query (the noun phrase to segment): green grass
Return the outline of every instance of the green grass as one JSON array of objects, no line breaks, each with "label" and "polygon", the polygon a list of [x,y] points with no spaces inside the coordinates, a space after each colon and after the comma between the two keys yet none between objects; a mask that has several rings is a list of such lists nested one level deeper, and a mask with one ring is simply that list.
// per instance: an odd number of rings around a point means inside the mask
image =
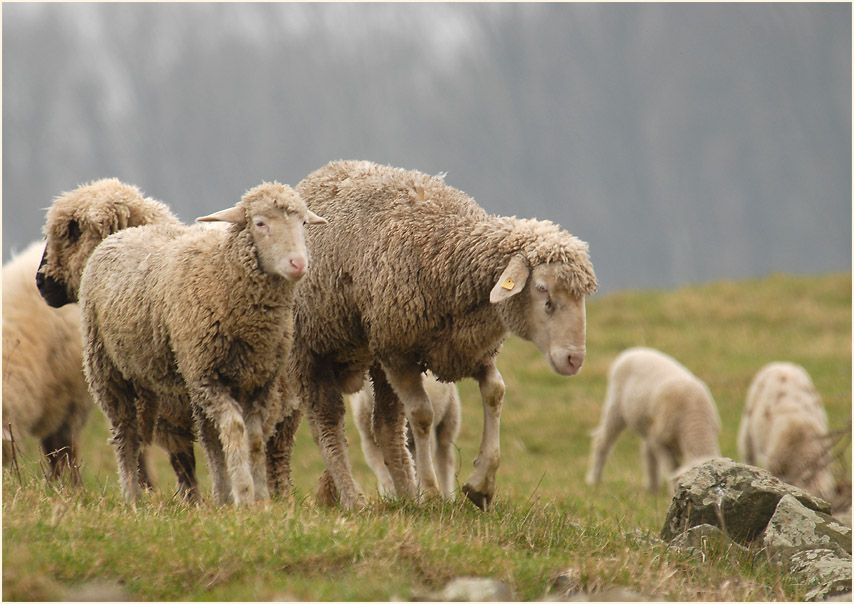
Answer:
[{"label": "green grass", "polygon": [[[424,503],[377,500],[375,480],[363,461],[352,422],[348,431],[356,476],[373,501],[367,509],[353,513],[316,506],[312,492],[323,465],[305,424],[300,427],[294,457],[294,497],[247,509],[215,508],[208,499],[202,507],[188,509],[174,499],[174,477],[162,451],[154,451],[159,489],[134,510],[122,503],[105,418],[95,409],[83,436],[83,490],[45,483],[35,443],[23,442],[20,475],[3,467],[3,599],[10,600],[62,599],[73,586],[97,581],[120,586],[129,598],[144,600],[377,600],[424,598],[458,576],[488,576],[506,581],[520,599],[541,599],[557,575],[568,570],[575,590],[596,591],[620,587],[667,600],[798,600],[805,588],[754,557],[731,553],[701,561],[673,552],[657,540],[669,503],[669,495],[644,492],[638,437],[626,431],[605,465],[602,485],[594,489],[583,483],[590,443],[589,432],[598,424],[609,363],[624,347],[650,345],[673,355],[708,384],[720,409],[722,454],[736,459],[736,434],[747,387],[754,373],[767,362],[786,359],[803,365],[812,376],[826,406],[832,428],[847,428],[851,412],[851,274],[814,277],[774,276],[760,281],[714,283],[666,292],[626,292],[594,297],[588,303],[588,357],[580,375],[568,379],[553,374],[533,345],[510,337],[498,360],[507,388],[502,418],[502,458],[494,509],[484,514],[465,501]],[[468,477],[479,442],[482,412],[475,382],[460,383],[463,408],[457,479],[460,484]],[[210,490],[203,456],[198,452],[202,488]],[[850,437],[843,458],[850,460]]]}]

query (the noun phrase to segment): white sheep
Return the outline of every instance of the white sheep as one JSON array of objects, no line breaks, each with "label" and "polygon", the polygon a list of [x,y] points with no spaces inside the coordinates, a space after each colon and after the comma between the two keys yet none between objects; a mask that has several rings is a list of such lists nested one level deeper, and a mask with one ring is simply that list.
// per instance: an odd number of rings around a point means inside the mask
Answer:
[{"label": "white sheep", "polygon": [[58,477],[64,468],[71,468],[70,476],[75,483],[79,483],[78,458],[78,436],[88,417],[93,404],[83,376],[79,308],[76,304],[54,309],[47,305],[37,290],[35,277],[44,249],[44,243],[34,242],[2,267],[2,361],[3,463],[7,464],[11,457],[11,440],[23,441],[23,437],[31,436],[39,439],[43,451],[48,458],[51,477]]},{"label": "white sheep", "polygon": [[268,498],[264,433],[279,421],[278,412],[290,397],[282,391],[285,359],[291,346],[296,282],[304,276],[307,266],[304,223],[318,224],[326,221],[307,210],[298,193],[279,183],[265,183],[248,191],[235,206],[198,220],[231,222],[228,230],[157,224],[122,230],[100,242],[85,264],[79,289],[84,339],[84,367],[91,393],[111,422],[122,491],[132,503],[139,498],[136,461],[141,444],[151,442],[155,423],[164,418],[179,428],[190,412],[210,467],[215,501],[243,504]]},{"label": "white sheep", "polygon": [[645,483],[648,490],[654,493],[660,486],[659,468],[671,482],[683,472],[703,461],[720,456],[718,437],[721,425],[717,408],[707,386],[687,369],[668,355],[650,348],[636,347],[622,352],[613,362],[609,371],[606,397],[599,426],[593,433],[591,456],[586,482],[592,485],[600,483],[603,466],[617,438],[627,425],[642,437],[642,455],[645,465]]},{"label": "white sheep", "polygon": [[[423,385],[433,409],[433,422],[430,439],[434,465],[439,485],[446,498],[453,499],[454,493],[455,456],[454,443],[459,432],[461,411],[460,399],[456,385],[440,382],[428,371],[423,380]],[[373,435],[374,396],[371,384],[366,383],[360,391],[350,397],[350,403],[355,422],[360,435],[361,447],[367,463],[378,479],[380,493],[386,497],[394,494],[393,482],[382,453]],[[415,446],[411,432],[407,425],[407,447],[412,454]]]},{"label": "white sheep", "polygon": [[828,434],[827,416],[820,398],[807,371],[801,366],[786,362],[774,362],[766,365],[755,375],[749,387],[737,439],[739,455],[745,463],[762,467],[782,480],[832,502],[836,495],[836,482],[831,470],[830,441]]},{"label": "white sheep", "polygon": [[[429,368],[440,380],[453,383],[467,376],[478,380],[484,408],[483,434],[474,472],[462,489],[472,502],[484,509],[492,502],[499,459],[499,422],[505,387],[494,360],[509,331],[535,344],[557,374],[574,375],[580,370],[585,354],[585,297],[598,287],[586,244],[550,222],[490,216],[470,197],[436,177],[368,162],[342,161],[331,163],[306,177],[296,188],[312,210],[327,217],[330,226],[310,234],[315,266],[301,286],[297,301],[293,370],[306,416],[343,507],[362,507],[367,501],[352,475],[344,430],[345,405],[341,394],[357,391],[366,370],[370,369],[379,414],[372,427],[399,496],[441,496],[429,445],[434,412],[422,383],[421,372]],[[412,469],[403,434],[404,414],[414,432],[416,473]]]}]

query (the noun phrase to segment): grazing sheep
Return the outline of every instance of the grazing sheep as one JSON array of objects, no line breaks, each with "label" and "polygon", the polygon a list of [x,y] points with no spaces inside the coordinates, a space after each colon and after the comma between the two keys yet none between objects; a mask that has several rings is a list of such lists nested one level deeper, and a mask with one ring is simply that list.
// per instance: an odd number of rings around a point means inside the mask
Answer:
[{"label": "grazing sheep", "polygon": [[[720,419],[712,396],[705,384],[674,359],[654,349],[638,347],[626,350],[615,359],[610,367],[606,397],[600,424],[593,434],[590,464],[585,482],[592,485],[599,483],[605,461],[619,434],[628,425],[642,437],[642,454],[645,464],[646,488],[653,493],[660,487],[659,468],[663,469],[666,477],[672,481],[681,473],[703,461],[720,455],[718,440],[720,429]],[[681,459],[683,466],[677,469]]]},{"label": "grazing sheep", "polygon": [[56,479],[65,468],[71,468],[70,477],[79,485],[77,438],[92,408],[92,400],[88,393],[82,369],[82,361],[79,306],[71,305],[58,309],[51,309],[39,295],[34,277],[44,250],[44,243],[36,242],[3,266],[2,275],[2,360],[3,464],[9,463],[11,456],[11,438],[19,441],[25,436],[37,437],[49,462],[50,475]]},{"label": "grazing sheep", "polygon": [[[499,459],[499,420],[505,387],[494,360],[509,331],[535,344],[557,374],[573,375],[580,370],[585,354],[585,297],[598,287],[585,243],[550,222],[490,216],[466,194],[445,184],[441,178],[368,162],[340,161],[331,163],[306,177],[296,188],[311,209],[327,217],[330,226],[310,234],[315,264],[297,296],[293,372],[310,426],[343,507],[363,506],[367,501],[353,477],[347,454],[342,393],[358,391],[365,371],[369,369],[376,399],[373,429],[398,495],[440,495],[429,444],[434,411],[422,384],[421,372],[429,368],[441,381],[454,382],[469,376],[479,381],[484,411],[484,430],[474,472],[462,489],[474,503],[484,509],[492,502]],[[416,455],[414,474],[404,440],[404,412],[414,435]]]},{"label": "grazing sheep", "polygon": [[831,470],[830,441],[828,434],[827,417],[821,400],[808,373],[803,367],[791,363],[775,362],[764,366],[755,376],[750,384],[739,430],[737,445],[740,457],[746,463],[764,468],[782,480],[830,501],[836,497],[836,482]]},{"label": "grazing sheep", "polygon": [[210,467],[215,501],[243,504],[268,498],[264,439],[283,415],[282,402],[293,399],[281,391],[286,357],[292,343],[294,287],[307,269],[304,223],[318,224],[326,222],[308,210],[293,189],[277,183],[265,183],[247,192],[235,206],[198,220],[228,222],[233,226],[227,230],[157,224],[123,230],[102,241],[85,263],[79,289],[84,339],[84,367],[92,395],[111,421],[122,490],[131,503],[139,498],[136,461],[141,444],[151,442],[155,423],[164,417],[170,425],[180,427],[190,411]]},{"label": "grazing sheep", "polygon": [[[453,500],[455,463],[454,442],[459,432],[461,411],[459,395],[456,385],[440,382],[429,371],[423,379],[423,385],[433,409],[433,422],[430,439],[438,483],[445,497]],[[381,495],[388,496],[394,493],[393,481],[373,434],[372,425],[374,398],[370,384],[366,384],[361,390],[350,397],[350,403],[356,425],[359,431],[362,450],[368,464],[378,479]],[[414,439],[407,425],[407,447],[412,455],[414,451]]]}]

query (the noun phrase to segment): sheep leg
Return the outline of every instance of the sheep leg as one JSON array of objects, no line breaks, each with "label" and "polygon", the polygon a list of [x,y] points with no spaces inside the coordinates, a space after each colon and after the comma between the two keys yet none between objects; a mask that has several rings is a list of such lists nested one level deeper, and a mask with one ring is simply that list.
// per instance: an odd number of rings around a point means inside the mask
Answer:
[{"label": "sheep leg", "polygon": [[488,510],[494,496],[496,475],[500,460],[500,416],[505,390],[503,379],[494,362],[490,362],[476,378],[480,387],[484,415],[482,439],[478,454],[474,461],[475,470],[462,488],[468,499],[484,511]]},{"label": "sheep leg", "polygon": [[441,496],[433,462],[431,437],[433,425],[433,409],[432,404],[424,389],[420,369],[391,369],[385,365],[384,370],[388,381],[403,404],[407,419],[415,441],[415,461],[418,490],[422,496],[437,497]]},{"label": "sheep leg", "polygon": [[138,399],[131,384],[122,378],[121,374],[108,357],[104,347],[100,345],[96,333],[89,333],[87,348],[84,353],[84,367],[92,396],[98,405],[104,412],[111,424],[112,437],[109,442],[114,445],[121,489],[127,501],[134,505],[140,498],[141,490],[139,479],[139,463],[141,440],[137,423],[137,412],[135,406]]},{"label": "sheep leg", "polygon": [[599,483],[605,462],[613,447],[617,438],[623,431],[626,425],[619,408],[619,401],[613,387],[609,386],[604,407],[602,413],[600,424],[594,431],[591,446],[590,465],[584,481],[590,485],[595,485]]},{"label": "sheep leg", "polygon": [[[255,495],[249,460],[249,446],[246,425],[237,403],[223,391],[202,388],[198,398],[202,400],[201,408],[214,425],[217,438],[208,438],[203,443],[222,453],[224,457],[224,470],[230,482],[234,503],[238,505],[245,505],[254,501]],[[223,471],[220,466],[217,471]]]},{"label": "sheep leg", "polygon": [[272,436],[268,439],[266,447],[266,454],[268,485],[268,489],[272,494],[285,495],[289,493],[292,487],[291,478],[291,460],[296,431],[302,418],[302,410],[298,408],[277,424]]},{"label": "sheep leg", "polygon": [[163,417],[159,417],[155,425],[154,436],[154,441],[168,452],[170,464],[177,478],[178,488],[178,493],[182,500],[188,503],[199,503],[200,497],[195,467],[195,457],[193,445],[194,437],[192,430],[187,428],[179,428],[172,422],[166,421]]},{"label": "sheep leg", "polygon": [[659,467],[658,457],[653,447],[647,439],[641,441],[641,452],[645,467],[645,477],[646,489],[650,492],[656,492],[660,484]]},{"label": "sheep leg", "polygon": [[362,447],[369,464],[380,479],[381,492],[385,495],[395,493],[401,496],[416,497],[417,489],[412,458],[406,447],[405,412],[401,402],[389,383],[383,370],[377,363],[369,369],[374,393],[374,404],[371,416],[373,434],[363,434]]},{"label": "sheep leg", "polygon": [[249,463],[254,489],[255,501],[264,501],[270,498],[267,479],[265,442],[263,436],[263,419],[260,413],[250,412],[245,419],[246,434],[249,450]]},{"label": "sheep leg", "polygon": [[214,501],[221,506],[233,502],[231,481],[227,469],[227,465],[224,452],[219,438],[219,434],[214,422],[199,409],[194,409],[194,417],[196,422],[198,437],[208,463]]},{"label": "sheep leg", "polygon": [[378,440],[375,436],[375,432],[380,432],[382,428],[378,425],[376,429],[371,426],[374,416],[375,405],[367,408],[361,406],[353,411],[359,415],[355,422],[360,435],[360,445],[366,461],[378,480],[380,496],[389,497],[394,496],[395,488],[393,480],[383,457],[383,453],[378,444]]},{"label": "sheep leg", "polygon": [[72,484],[82,485],[77,458],[77,447],[71,434],[71,427],[65,422],[57,431],[41,439],[40,443],[43,451],[49,462],[51,478],[58,479],[64,470],[68,469]]},{"label": "sheep leg", "polygon": [[309,381],[309,387],[301,383],[301,397],[314,441],[318,446],[326,468],[331,476],[341,504],[348,509],[361,508],[367,504],[364,494],[354,478],[347,451],[347,441],[345,431],[345,405],[336,380],[328,374]]},{"label": "sheep leg", "polygon": [[435,431],[436,444],[435,455],[435,462],[438,480],[443,493],[449,499],[454,499],[455,456],[453,439],[458,430],[458,417],[448,413]]}]

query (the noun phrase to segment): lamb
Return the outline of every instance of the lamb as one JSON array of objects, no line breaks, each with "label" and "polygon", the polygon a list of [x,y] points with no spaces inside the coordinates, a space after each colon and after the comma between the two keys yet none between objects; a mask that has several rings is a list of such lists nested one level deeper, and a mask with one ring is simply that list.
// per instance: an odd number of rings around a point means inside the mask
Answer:
[{"label": "lamb", "polygon": [[233,226],[227,230],[157,224],[119,231],[98,245],[83,268],[79,291],[84,339],[84,368],[92,395],[111,422],[122,491],[131,503],[140,499],[136,463],[141,443],[150,443],[157,418],[179,416],[191,411],[198,436],[210,466],[215,502],[243,505],[268,498],[265,441],[279,417],[282,401],[294,400],[282,391],[285,360],[292,344],[295,285],[305,275],[308,263],[305,240],[305,224],[322,224],[326,221],[310,211],[290,186],[267,182],[248,191],[235,206],[197,220],[227,222]]},{"label": "lamb", "polygon": [[67,468],[73,482],[79,485],[78,456],[78,436],[88,417],[93,404],[83,374],[79,306],[71,305],[58,309],[51,309],[39,295],[34,278],[44,251],[44,243],[34,242],[5,265],[2,270],[3,364],[2,386],[3,440],[3,464],[10,462],[12,440],[31,435],[40,440],[41,447],[48,460],[50,476],[57,479]]},{"label": "lamb", "polygon": [[663,469],[672,486],[676,477],[691,467],[709,459],[720,456],[718,441],[721,423],[716,406],[707,386],[687,369],[670,356],[651,348],[635,347],[622,352],[613,362],[609,371],[606,398],[599,426],[593,433],[591,456],[586,482],[591,485],[599,484],[605,461],[618,436],[627,425],[642,436],[642,454],[645,464],[645,482],[647,490],[654,492],[660,487],[659,468]]},{"label": "lamb", "polygon": [[[471,376],[479,382],[484,411],[484,429],[474,472],[462,489],[470,500],[485,510],[492,502],[499,459],[499,421],[505,387],[494,360],[508,331],[534,343],[557,374],[574,376],[581,368],[585,354],[585,297],[598,287],[586,244],[548,221],[490,216],[464,193],[445,184],[442,178],[368,162],[335,161],[309,175],[296,188],[311,209],[329,218],[330,226],[309,234],[316,264],[301,286],[296,305],[295,345],[290,365],[313,436],[344,508],[365,506],[365,496],[351,473],[344,430],[345,409],[342,394],[358,391],[364,372],[369,370],[376,398],[373,429],[398,495],[440,497],[429,444],[434,412],[422,383],[422,370],[429,369],[445,383]],[[404,418],[412,428],[415,444],[415,476],[404,442]]]},{"label": "lamb", "polygon": [[836,498],[836,483],[831,468],[830,442],[826,414],[821,400],[807,371],[801,366],[786,362],[774,362],[766,365],[755,375],[749,387],[738,435],[737,444],[740,457],[746,463],[764,468],[782,480],[830,501]]},{"label": "lamb", "polygon": [[[454,442],[459,432],[461,408],[458,390],[455,384],[441,383],[429,371],[422,382],[433,409],[433,422],[430,433],[430,441],[438,482],[442,492],[447,499],[454,499],[454,475],[455,463]],[[392,479],[373,434],[372,425],[374,398],[372,388],[368,383],[361,390],[350,397],[351,408],[360,437],[362,451],[370,468],[378,478],[380,493],[386,497],[395,493]],[[407,447],[412,455],[414,449],[414,441],[411,430],[407,428]]]}]

